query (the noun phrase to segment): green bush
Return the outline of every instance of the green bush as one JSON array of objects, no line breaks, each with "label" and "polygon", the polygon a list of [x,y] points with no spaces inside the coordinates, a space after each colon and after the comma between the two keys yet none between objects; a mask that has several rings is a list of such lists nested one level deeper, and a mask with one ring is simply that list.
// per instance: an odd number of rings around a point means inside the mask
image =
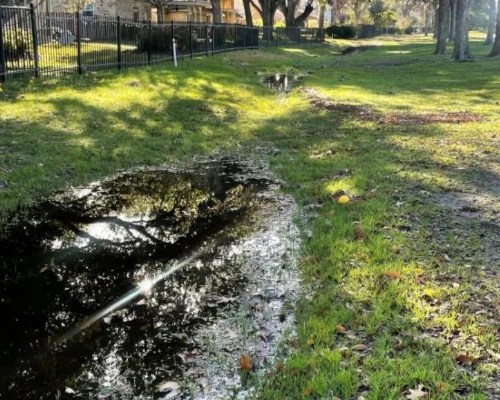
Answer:
[{"label": "green bush", "polygon": [[29,54],[29,53],[33,46],[32,36],[30,32],[25,30],[19,29],[12,29],[4,31],[4,49],[6,56],[9,61],[14,61]]},{"label": "green bush", "polygon": [[325,30],[326,35],[332,38],[349,39],[355,38],[357,34],[357,30],[355,26],[345,25],[334,25],[327,27]]}]

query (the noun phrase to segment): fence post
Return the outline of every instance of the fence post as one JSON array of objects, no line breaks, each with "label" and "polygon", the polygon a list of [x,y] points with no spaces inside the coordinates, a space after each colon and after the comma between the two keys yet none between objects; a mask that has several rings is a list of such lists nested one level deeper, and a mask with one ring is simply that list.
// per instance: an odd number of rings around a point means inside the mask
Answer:
[{"label": "fence post", "polygon": [[76,30],[77,50],[77,70],[78,74],[82,74],[83,73],[82,62],[81,41],[81,36],[80,17],[80,13],[76,12]]},{"label": "fence post", "polygon": [[172,62],[174,62],[174,48],[175,42],[173,41],[175,37],[174,35],[175,33],[174,22],[172,19],[171,24],[171,40],[170,38],[172,45]]},{"label": "fence post", "polygon": [[212,46],[211,45],[212,51],[212,57],[214,56],[215,46],[215,27],[216,26],[212,25],[212,30],[211,34]]},{"label": "fence post", "polygon": [[30,9],[31,25],[32,31],[33,47],[33,51],[35,71],[35,77],[39,77],[39,60],[38,43],[37,28],[35,11],[34,4],[30,2]]},{"label": "fence post", "polygon": [[224,48],[224,52],[225,52],[227,47],[226,38],[227,25],[228,24],[224,23],[224,29],[223,33],[224,32],[223,36]]},{"label": "fence post", "polygon": [[0,9],[0,82],[5,82],[6,78],[7,69],[6,68],[5,51],[3,39],[3,24],[2,20],[3,16],[3,10],[1,6]]},{"label": "fence post", "polygon": [[121,70],[122,65],[122,61],[121,42],[121,23],[120,16],[117,16],[117,24],[116,22],[117,30],[117,68]]},{"label": "fence post", "polygon": [[150,19],[148,22],[148,41],[147,58],[147,62],[149,66],[151,64],[152,52],[152,23]]},{"label": "fence post", "polygon": [[209,54],[209,26],[207,22],[206,24],[206,56],[210,55]]},{"label": "fence post", "polygon": [[243,50],[247,49],[246,48],[246,41],[247,29],[245,26],[243,29]]},{"label": "fence post", "polygon": [[189,37],[190,55],[191,60],[193,57],[193,34],[192,25],[192,21],[190,18],[189,25],[189,33],[190,39]]}]

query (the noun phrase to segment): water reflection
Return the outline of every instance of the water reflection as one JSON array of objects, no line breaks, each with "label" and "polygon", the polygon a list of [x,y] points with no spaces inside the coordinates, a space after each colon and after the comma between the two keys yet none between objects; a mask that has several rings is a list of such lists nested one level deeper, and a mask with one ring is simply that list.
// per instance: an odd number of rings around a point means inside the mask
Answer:
[{"label": "water reflection", "polygon": [[294,86],[301,80],[297,76],[288,74],[275,74],[269,76],[264,79],[264,83],[266,84],[269,89],[274,90],[280,92],[284,92],[286,93],[292,90]]},{"label": "water reflection", "polygon": [[[190,171],[150,170],[125,174],[85,189],[59,194],[13,217],[0,236],[0,398],[12,399],[23,398],[50,399],[97,398],[115,395],[122,399],[151,395],[160,382],[182,375],[183,360],[197,349],[192,337],[197,328],[214,320],[222,308],[231,306],[232,301],[244,287],[247,279],[240,269],[242,257],[230,250],[230,243],[251,229],[251,216],[259,193],[267,188],[268,182],[248,175],[239,164],[227,161],[206,163]],[[190,253],[181,274],[169,273]]]}]

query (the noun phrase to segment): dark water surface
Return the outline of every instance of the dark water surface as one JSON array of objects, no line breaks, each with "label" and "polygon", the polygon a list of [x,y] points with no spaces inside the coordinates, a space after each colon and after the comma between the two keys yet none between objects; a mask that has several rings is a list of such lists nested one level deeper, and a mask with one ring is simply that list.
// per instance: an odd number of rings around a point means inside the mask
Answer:
[{"label": "dark water surface", "polygon": [[[190,170],[177,171],[166,169],[134,171],[87,187],[59,194],[15,215],[0,233],[0,399],[108,399],[157,398],[156,389],[162,382],[181,379],[186,359],[198,350],[192,337],[198,329],[214,320],[220,312],[231,305],[238,294],[245,286],[247,278],[240,270],[240,260],[227,250],[230,243],[252,231],[255,222],[252,217],[270,183],[247,171],[244,166],[230,160],[201,163]],[[92,315],[107,307],[125,294],[140,289],[139,296],[80,332],[74,330]],[[153,279],[160,276],[190,255],[194,258],[181,270],[159,281],[154,288],[150,287]]]},{"label": "dark water surface", "polygon": [[286,93],[291,91],[301,80],[298,76],[290,74],[274,74],[268,76],[264,78],[264,84],[270,89],[279,92],[284,92]]}]

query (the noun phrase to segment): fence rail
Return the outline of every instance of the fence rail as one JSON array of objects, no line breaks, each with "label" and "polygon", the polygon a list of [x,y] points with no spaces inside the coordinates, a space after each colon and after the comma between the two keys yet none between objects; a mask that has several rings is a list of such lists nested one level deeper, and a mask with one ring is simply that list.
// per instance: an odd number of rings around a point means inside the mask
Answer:
[{"label": "fence rail", "polygon": [[243,25],[183,23],[156,24],[149,21],[140,22],[118,17],[85,16],[78,13],[74,14],[37,12],[34,7],[9,7],[1,6],[0,11],[0,81],[21,76],[37,76],[60,75],[115,68],[117,69],[137,65],[147,65],[173,59],[175,49],[178,58],[207,55],[236,50],[316,42],[322,40],[322,32],[317,29],[302,28],[251,27]]}]

